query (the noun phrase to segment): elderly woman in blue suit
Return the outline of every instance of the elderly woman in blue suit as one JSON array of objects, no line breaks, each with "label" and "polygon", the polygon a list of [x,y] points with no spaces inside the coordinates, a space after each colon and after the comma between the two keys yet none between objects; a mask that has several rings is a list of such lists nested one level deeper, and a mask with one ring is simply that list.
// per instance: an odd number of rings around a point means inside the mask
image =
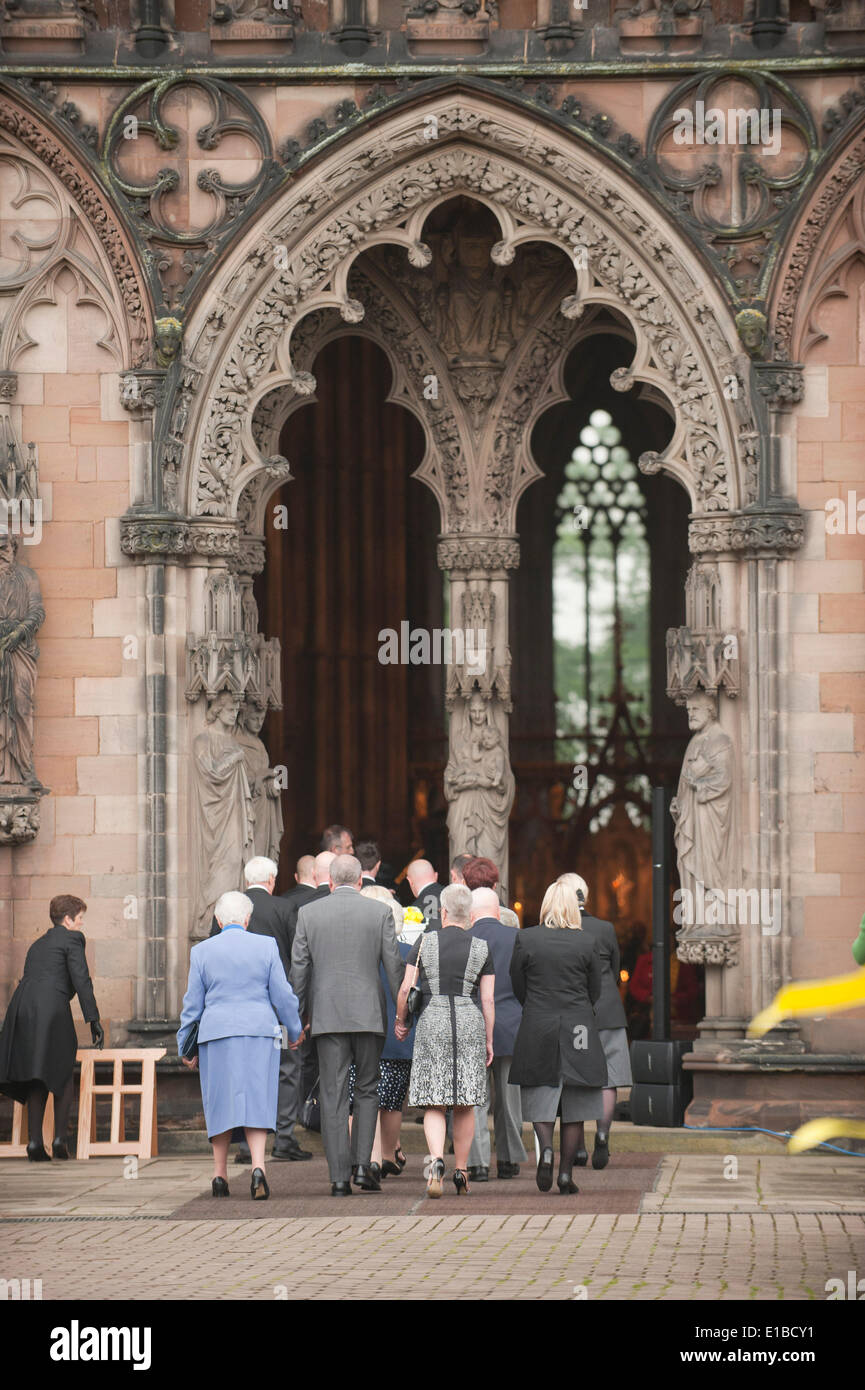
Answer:
[{"label": "elderly woman in blue suit", "polygon": [[221,929],[219,935],[196,944],[190,954],[189,980],[177,1036],[178,1050],[181,1055],[190,1029],[198,1022],[198,1057],[184,1060],[185,1066],[200,1067],[203,1106],[214,1159],[213,1196],[228,1197],[227,1158],[233,1128],[244,1127],[252,1158],[251,1198],[266,1199],[270,1195],[263,1164],[267,1131],[276,1128],[280,1054],[283,1024],[293,1044],[303,1036],[296,996],[289,985],[275,939],[246,932],[253,907],[251,899],[239,892],[226,892],[217,902],[213,913]]}]

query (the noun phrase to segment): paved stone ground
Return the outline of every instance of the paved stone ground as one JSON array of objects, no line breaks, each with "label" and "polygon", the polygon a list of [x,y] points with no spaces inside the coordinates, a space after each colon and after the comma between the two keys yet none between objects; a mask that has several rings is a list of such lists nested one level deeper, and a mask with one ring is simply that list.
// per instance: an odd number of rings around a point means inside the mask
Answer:
[{"label": "paved stone ground", "polygon": [[737,1214],[574,1215],[555,1212],[541,1216],[426,1216],[389,1218],[364,1215],[257,1221],[74,1220],[10,1223],[0,1226],[0,1267],[3,1277],[42,1278],[44,1300],[334,1299],[613,1300],[826,1300],[826,1281],[862,1268],[865,1228],[862,1216]]},{"label": "paved stone ground", "polygon": [[[131,1178],[129,1160],[96,1159],[84,1164],[34,1166],[14,1159],[0,1164],[0,1278],[42,1278],[44,1300],[185,1299],[403,1299],[554,1300],[826,1300],[826,1281],[865,1271],[865,1166],[861,1160],[832,1156],[738,1155],[736,1178],[725,1154],[669,1154],[655,1169],[656,1156],[620,1155],[603,1173],[583,1170],[579,1198],[538,1194],[529,1168],[517,1180],[475,1188],[468,1199],[427,1200],[415,1158],[400,1179],[389,1179],[381,1196],[360,1194],[340,1203],[312,1189],[327,1189],[323,1161],[270,1167],[273,1185],[296,1191],[293,1216],[248,1200],[248,1168],[232,1168],[233,1198],[218,1204],[219,1219],[210,1218],[212,1199],[198,1200],[209,1185],[209,1161],[199,1156],[150,1160]],[[590,1210],[589,1197],[634,1201],[637,1176],[639,1211]],[[177,1218],[178,1208],[206,1213],[206,1219]],[[655,1176],[654,1190],[646,1190],[645,1176]]]}]

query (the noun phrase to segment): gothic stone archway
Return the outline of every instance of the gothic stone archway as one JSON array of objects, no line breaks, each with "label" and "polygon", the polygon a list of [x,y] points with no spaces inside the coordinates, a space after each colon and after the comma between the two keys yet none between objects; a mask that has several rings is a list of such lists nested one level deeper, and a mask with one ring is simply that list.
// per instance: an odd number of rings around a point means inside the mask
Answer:
[{"label": "gothic stone archway", "polygon": [[[362,252],[387,244],[403,249],[411,266],[426,266],[432,253],[422,239],[424,223],[434,207],[460,193],[488,207],[501,228],[491,262],[505,268],[529,241],[557,248],[574,263],[572,283],[554,313],[532,324],[492,382],[454,371],[435,340],[413,328],[400,333],[401,397],[424,424],[428,450],[416,475],[433,490],[441,511],[440,565],[450,578],[452,623],[485,627],[491,659],[480,683],[465,665],[448,673],[452,761],[458,765],[464,751],[469,695],[479,683],[487,717],[506,750],[510,700],[507,637],[508,573],[520,563],[514,520],[518,497],[538,473],[527,444],[535,421],[562,389],[558,375],[569,326],[589,304],[605,305],[626,320],[636,344],[632,365],[614,373],[617,390],[641,389],[666,402],[675,424],[668,448],[639,460],[645,471],[665,470],[687,490],[692,505],[689,545],[695,558],[682,638],[709,685],[724,636],[739,635],[741,661],[726,665],[727,694],[743,693],[737,707],[723,696],[720,718],[734,745],[743,836],[743,886],[786,891],[785,848],[744,790],[758,770],[778,767],[777,723],[766,717],[766,705],[783,705],[783,650],[778,641],[783,561],[802,540],[796,506],[773,494],[764,400],[751,392],[752,368],[727,309],[698,258],[648,198],[594,149],[488,96],[454,93],[436,102],[437,139],[425,139],[424,105],[391,115],[373,129],[348,135],[305,172],[228,258],[186,331],[186,356],[174,365],[162,417],[162,493],[178,517],[127,523],[125,546],[144,548],[156,528],[192,560],[186,583],[187,630],[212,644],[231,633],[206,635],[205,600],[220,572],[233,571],[244,593],[263,560],[262,528],[267,497],[286,475],[287,461],[267,454],[255,422],[258,405],[268,397],[307,395],[315,385],[297,350],[310,315],[335,309],[347,323],[360,323],[365,306],[348,292],[349,273]],[[742,1020],[770,996],[787,972],[787,929],[778,936],[730,942],[711,972],[708,1038],[741,1036]],[[191,727],[178,729],[178,747],[187,747],[202,718],[194,707]],[[430,400],[422,388],[431,373],[438,380],[438,396]],[[705,592],[714,594],[711,620],[700,608]],[[680,652],[674,641],[670,663],[674,687]]]}]

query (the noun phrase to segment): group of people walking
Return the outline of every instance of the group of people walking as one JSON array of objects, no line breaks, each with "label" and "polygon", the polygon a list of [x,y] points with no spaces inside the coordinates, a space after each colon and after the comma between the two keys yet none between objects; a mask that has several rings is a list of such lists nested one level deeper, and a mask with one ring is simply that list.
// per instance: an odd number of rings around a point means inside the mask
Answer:
[{"label": "group of people walking", "polygon": [[[381,857],[374,841],[353,843],[350,830],[337,825],[326,830],[321,853],[299,860],[293,889],[275,897],[277,864],[258,856],[245,867],[246,892],[225,892],[215,906],[211,937],[193,947],[177,1042],[185,1065],[199,1069],[206,1126],[214,1153],[213,1195],[229,1196],[228,1154],[233,1137],[241,1143],[237,1161],[251,1164],[251,1198],[268,1198],[265,1151],[268,1132],[276,1130],[271,1160],[300,1161],[311,1157],[294,1137],[303,1099],[317,1077],[321,1127],[333,1196],[379,1191],[386,1177],[400,1175],[407,1164],[399,1139],[405,1103],[424,1110],[429,1196],[442,1195],[448,1134],[453,1144],[455,1191],[464,1196],[472,1183],[490,1180],[489,1112],[492,1106],[498,1179],[514,1178],[528,1158],[521,1138],[524,1119],[533,1123],[538,1147],[537,1186],[545,1193],[553,1187],[553,1134],[560,1118],[559,1192],[574,1193],[573,1169],[588,1162],[583,1125],[596,1122],[593,1167],[606,1167],[617,1088],[631,1083],[624,1013],[618,990],[619,954],[614,928],[586,914],[587,885],[575,874],[564,874],[547,889],[537,926],[522,930],[497,895],[498,871],[490,860],[460,854],[452,864],[450,885],[441,885],[427,860],[412,861],[407,877],[415,901],[406,909],[377,877]],[[96,1046],[102,1045],[102,1030],[85,957],[83,900],[63,894],[50,902],[51,929],[31,946],[0,1037],[0,1090],[29,1105],[28,1159],[68,1158],[65,1140],[71,1103],[76,1042],[69,1001],[77,993]],[[50,1155],[42,1144],[42,1124],[48,1093],[55,1095],[56,1134]]]},{"label": "group of people walking", "polygon": [[[427,861],[414,861],[408,878],[415,902],[406,910],[376,878],[381,856],[371,840],[354,845],[345,827],[330,827],[316,860],[297,864],[296,886],[284,899],[270,899],[277,872],[272,860],[254,860],[247,867],[248,894],[227,893],[217,902],[212,938],[193,947],[177,1045],[183,1055],[197,1026],[197,1057],[184,1060],[200,1067],[205,1116],[214,1151],[213,1195],[228,1196],[227,1158],[232,1135],[243,1128],[253,1169],[249,1189],[254,1200],[269,1196],[264,1157],[265,1132],[277,1129],[272,1158],[306,1158],[292,1132],[309,1078],[317,1072],[322,1135],[333,1197],[379,1191],[383,1181],[406,1168],[399,1132],[406,1103],[424,1111],[428,1195],[442,1196],[448,1136],[453,1143],[455,1192],[467,1195],[471,1182],[490,1180],[488,1116],[492,1104],[498,1179],[514,1178],[528,1159],[522,1140],[523,1119],[533,1122],[538,1146],[537,1186],[546,1193],[553,1185],[555,1119],[561,1123],[557,1190],[575,1194],[574,1168],[587,1163],[584,1122],[596,1122],[593,1167],[606,1167],[617,1087],[631,1084],[624,1012],[618,990],[618,948],[614,928],[584,913],[587,889],[579,875],[563,874],[545,893],[539,926],[523,930],[508,920],[497,893],[498,871],[491,861],[461,854],[452,864],[450,885],[442,886]],[[241,928],[272,939],[245,949]],[[298,1053],[314,1059],[305,1071]]]}]

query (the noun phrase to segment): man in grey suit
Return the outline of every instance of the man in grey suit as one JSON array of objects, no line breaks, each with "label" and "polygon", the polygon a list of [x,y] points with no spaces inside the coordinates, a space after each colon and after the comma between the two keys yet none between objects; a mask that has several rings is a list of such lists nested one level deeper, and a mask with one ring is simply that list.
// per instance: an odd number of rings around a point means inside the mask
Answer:
[{"label": "man in grey suit", "polygon": [[[341,854],[334,859],[329,870],[330,895],[300,908],[292,953],[291,981],[299,1002],[301,1017],[308,1019],[319,1057],[322,1134],[334,1196],[351,1196],[351,1178],[364,1191],[379,1191],[380,1183],[369,1167],[378,1109],[377,1082],[386,1026],[385,998],[380,975],[381,965],[395,1001],[405,973],[389,906],[360,896],[362,873],[360,862],[353,855]],[[353,1127],[349,1135],[348,1068],[355,1062]]]}]

